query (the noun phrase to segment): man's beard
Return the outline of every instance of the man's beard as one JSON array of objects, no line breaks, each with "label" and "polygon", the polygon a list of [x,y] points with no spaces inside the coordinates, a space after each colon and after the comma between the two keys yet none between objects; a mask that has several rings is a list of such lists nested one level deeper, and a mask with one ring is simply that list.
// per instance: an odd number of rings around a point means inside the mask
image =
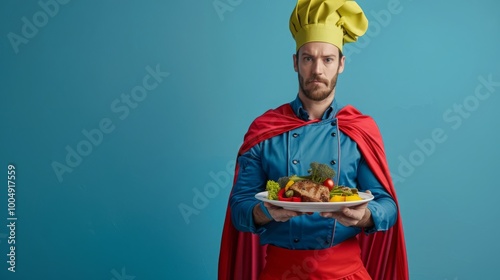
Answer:
[{"label": "man's beard", "polygon": [[[326,99],[332,93],[336,86],[338,75],[338,71],[330,81],[326,79],[320,78],[316,76],[313,77],[307,81],[304,81],[304,78],[298,73],[299,84],[302,91],[305,96],[309,99],[315,101],[322,101]],[[327,86],[325,88],[321,85],[313,85],[308,89],[305,88],[305,86],[310,84],[314,81],[319,81]]]}]

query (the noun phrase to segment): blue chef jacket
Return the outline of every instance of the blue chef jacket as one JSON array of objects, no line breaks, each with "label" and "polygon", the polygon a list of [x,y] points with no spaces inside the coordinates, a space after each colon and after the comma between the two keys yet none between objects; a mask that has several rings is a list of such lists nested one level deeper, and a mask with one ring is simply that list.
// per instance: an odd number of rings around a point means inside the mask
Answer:
[{"label": "blue chef jacket", "polygon": [[[253,209],[260,201],[254,197],[256,193],[264,191],[267,180],[277,180],[281,177],[295,174],[307,176],[310,162],[329,163],[336,172],[334,180],[337,184],[357,188],[361,191],[370,190],[375,198],[367,204],[374,222],[374,227],[364,230],[368,233],[387,230],[395,223],[397,216],[397,211],[395,202],[376,178],[361,155],[356,143],[339,130],[335,116],[340,108],[334,99],[331,105],[325,112],[321,121],[298,128],[266,140],[256,145],[238,158],[239,169],[238,176],[230,197],[231,217],[234,225],[238,230],[259,234],[261,244],[269,244],[290,249],[321,249],[333,246],[361,232],[361,228],[355,227],[347,227],[339,223],[334,219],[321,217],[318,213],[296,216],[285,222],[272,221],[262,226],[256,226],[253,217]],[[289,104],[300,119],[308,120],[309,116],[298,97]]]}]

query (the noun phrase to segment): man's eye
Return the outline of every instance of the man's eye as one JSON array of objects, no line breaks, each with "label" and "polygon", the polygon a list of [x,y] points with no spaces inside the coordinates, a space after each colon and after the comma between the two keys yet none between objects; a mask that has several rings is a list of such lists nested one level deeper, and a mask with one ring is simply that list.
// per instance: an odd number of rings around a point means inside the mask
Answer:
[{"label": "man's eye", "polygon": [[325,62],[329,63],[333,62],[333,59],[331,58],[327,58],[326,57]]},{"label": "man's eye", "polygon": [[304,61],[312,61],[312,58],[310,57],[306,57],[305,56]]}]

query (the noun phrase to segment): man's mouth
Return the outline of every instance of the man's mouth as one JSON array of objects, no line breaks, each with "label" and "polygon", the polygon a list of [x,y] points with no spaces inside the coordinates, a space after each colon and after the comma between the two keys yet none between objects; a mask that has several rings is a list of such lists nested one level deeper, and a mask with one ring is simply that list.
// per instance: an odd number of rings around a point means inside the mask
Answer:
[{"label": "man's mouth", "polygon": [[316,84],[325,84],[325,82],[321,80],[312,80],[310,81],[309,82],[309,83]]}]

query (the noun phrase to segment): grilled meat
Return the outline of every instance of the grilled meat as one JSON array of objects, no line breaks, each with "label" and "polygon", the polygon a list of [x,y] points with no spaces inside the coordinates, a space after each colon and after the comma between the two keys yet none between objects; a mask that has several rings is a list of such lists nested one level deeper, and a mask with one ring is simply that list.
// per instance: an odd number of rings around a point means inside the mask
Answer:
[{"label": "grilled meat", "polygon": [[309,180],[303,180],[294,183],[290,188],[290,189],[299,194],[302,198],[302,202],[328,202],[330,193],[328,187],[313,182]]}]

